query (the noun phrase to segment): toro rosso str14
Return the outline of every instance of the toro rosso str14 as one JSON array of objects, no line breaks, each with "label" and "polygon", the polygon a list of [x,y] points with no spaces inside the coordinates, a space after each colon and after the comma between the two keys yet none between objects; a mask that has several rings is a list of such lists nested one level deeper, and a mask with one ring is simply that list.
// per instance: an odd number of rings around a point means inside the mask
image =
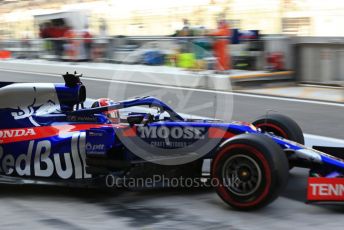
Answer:
[{"label": "toro rosso str14", "polygon": [[340,149],[320,147],[313,149],[304,146],[304,138],[300,127],[291,119],[283,115],[273,114],[263,116],[252,123],[240,122],[226,123],[218,120],[193,117],[179,114],[163,102],[154,97],[143,97],[117,102],[106,99],[98,99],[89,107],[83,106],[86,99],[86,87],[81,83],[79,75],[67,73],[64,77],[65,83],[59,84],[37,83],[16,83],[0,87],[0,158],[1,182],[17,183],[21,181],[50,182],[71,185],[92,185],[111,175],[117,178],[132,177],[147,177],[153,174],[158,174],[173,178],[182,175],[190,177],[202,177],[202,162],[207,159],[211,161],[210,180],[217,180],[215,190],[226,203],[235,208],[242,210],[256,209],[265,206],[277,198],[287,182],[290,167],[304,167],[310,169],[308,200],[323,200],[339,201],[344,199],[343,186],[344,160]]}]

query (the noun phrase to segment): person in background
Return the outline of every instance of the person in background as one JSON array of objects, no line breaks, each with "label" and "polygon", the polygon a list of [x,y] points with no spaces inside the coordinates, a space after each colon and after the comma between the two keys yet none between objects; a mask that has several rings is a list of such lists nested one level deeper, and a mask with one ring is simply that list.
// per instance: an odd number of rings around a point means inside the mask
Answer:
[{"label": "person in background", "polygon": [[90,33],[87,25],[86,24],[85,29],[82,33],[82,38],[85,40],[83,40],[85,51],[85,56],[87,61],[88,61],[92,60],[91,56],[92,42],[92,37],[91,33]]},{"label": "person in background", "polygon": [[64,37],[66,42],[64,45],[64,56],[69,60],[76,60],[77,58],[78,52],[78,48],[80,41],[79,41],[73,38],[76,38],[76,34],[71,27],[67,27],[67,28],[63,36]]},{"label": "person in background", "polygon": [[39,37],[43,39],[44,39],[44,50],[47,51],[48,54],[52,52],[54,47],[54,43],[49,39],[52,38],[51,30],[52,26],[52,23],[50,22],[46,22],[44,23],[39,25]]},{"label": "person in background", "polygon": [[30,53],[31,47],[30,35],[29,28],[26,28],[25,32],[24,30],[23,33],[22,38],[20,43],[21,51],[18,57],[19,58],[29,58],[31,55],[31,51]]},{"label": "person in background", "polygon": [[229,41],[229,36],[231,36],[231,32],[228,24],[226,20],[222,19],[223,20],[218,20],[218,29],[208,35],[213,36],[225,36],[222,38],[215,38],[215,43],[214,41],[213,47],[214,53],[217,58],[217,70],[220,71],[227,71],[231,69],[231,60],[229,54],[228,56],[229,51],[228,47]]},{"label": "person in background", "polygon": [[69,29],[69,28],[65,23],[63,19],[59,19],[52,23],[54,24],[50,30],[51,37],[54,38],[53,43],[54,41],[54,46],[55,54],[59,59],[62,58],[63,53],[64,49],[63,47],[65,43],[65,42],[63,39],[66,33]]},{"label": "person in background", "polygon": [[99,29],[99,33],[97,39],[93,42],[95,43],[92,49],[92,56],[93,60],[98,61],[101,59],[106,57],[106,48],[108,44],[108,40],[107,35],[108,37],[107,27],[106,23],[104,19],[101,19],[100,22]]},{"label": "person in background", "polygon": [[180,30],[179,35],[182,36],[191,36],[190,25],[190,24],[188,19],[183,19],[183,28]]},{"label": "person in background", "polygon": [[39,37],[42,38],[48,38],[50,37],[49,33],[49,29],[51,26],[51,24],[47,22],[46,23],[40,24],[39,27]]}]

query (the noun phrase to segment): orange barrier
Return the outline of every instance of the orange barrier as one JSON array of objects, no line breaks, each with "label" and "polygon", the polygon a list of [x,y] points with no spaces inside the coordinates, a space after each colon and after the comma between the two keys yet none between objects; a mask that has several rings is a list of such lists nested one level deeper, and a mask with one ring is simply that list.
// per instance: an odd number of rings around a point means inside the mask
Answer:
[{"label": "orange barrier", "polygon": [[7,59],[11,58],[11,52],[6,50],[0,50],[0,59]]}]

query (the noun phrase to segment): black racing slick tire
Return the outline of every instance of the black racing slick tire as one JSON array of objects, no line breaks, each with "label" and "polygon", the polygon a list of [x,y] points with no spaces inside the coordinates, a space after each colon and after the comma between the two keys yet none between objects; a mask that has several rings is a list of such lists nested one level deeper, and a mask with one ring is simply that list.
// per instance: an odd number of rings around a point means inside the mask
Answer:
[{"label": "black racing slick tire", "polygon": [[268,114],[258,118],[257,120],[252,123],[255,126],[265,132],[270,132],[274,134],[275,135],[280,136],[286,139],[296,142],[300,144],[304,144],[304,138],[302,130],[298,124],[293,120],[287,116],[279,114]]},{"label": "black racing slick tire", "polygon": [[268,137],[261,134],[242,134],[230,139],[222,144],[217,151],[211,165],[211,176],[217,193],[227,204],[236,209],[245,211],[258,209],[264,207],[276,199],[287,183],[289,173],[287,157],[276,143]]}]

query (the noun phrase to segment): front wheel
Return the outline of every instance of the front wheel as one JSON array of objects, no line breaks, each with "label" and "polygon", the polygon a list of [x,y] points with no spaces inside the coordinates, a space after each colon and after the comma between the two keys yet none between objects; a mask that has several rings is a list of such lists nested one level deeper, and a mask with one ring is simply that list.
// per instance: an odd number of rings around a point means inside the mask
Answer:
[{"label": "front wheel", "polygon": [[288,160],[280,147],[268,137],[258,134],[243,134],[233,138],[222,144],[212,162],[211,170],[212,178],[216,180],[217,184],[215,188],[217,193],[226,203],[235,208],[241,210],[249,210],[261,208],[267,205],[277,198],[279,194],[286,184],[288,176]]}]

